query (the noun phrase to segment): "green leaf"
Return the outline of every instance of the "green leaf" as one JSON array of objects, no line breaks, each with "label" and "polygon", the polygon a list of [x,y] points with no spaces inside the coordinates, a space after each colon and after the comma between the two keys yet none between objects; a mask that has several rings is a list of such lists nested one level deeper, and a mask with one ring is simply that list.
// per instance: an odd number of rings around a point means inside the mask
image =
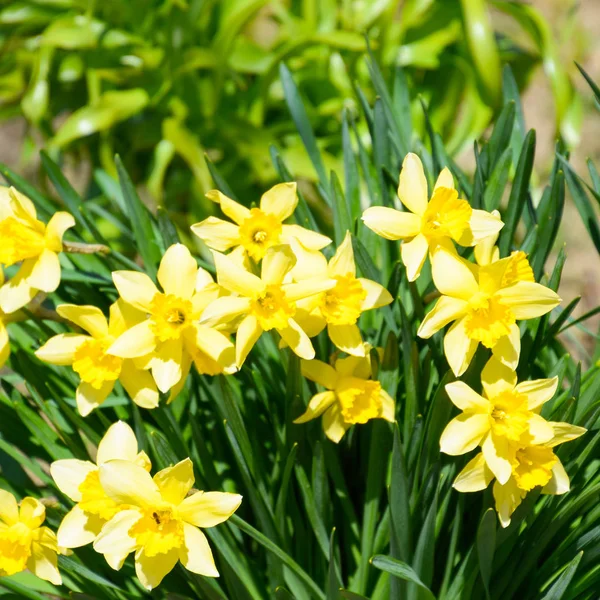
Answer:
[{"label": "green leaf", "polygon": [[477,553],[480,573],[484,584],[487,598],[490,599],[490,586],[489,586],[493,563],[496,540],[496,514],[494,508],[489,508],[484,514],[480,522],[477,532]]},{"label": "green leaf", "polygon": [[371,560],[371,564],[375,567],[403,580],[416,584],[420,589],[424,591],[425,595],[428,599],[435,600],[435,597],[429,588],[421,580],[418,575],[412,567],[406,563],[388,556],[376,555]]},{"label": "green leaf", "polygon": [[561,574],[548,590],[541,600],[561,600],[565,595],[576,572],[583,555],[583,551],[581,551],[569,562],[564,570]]}]

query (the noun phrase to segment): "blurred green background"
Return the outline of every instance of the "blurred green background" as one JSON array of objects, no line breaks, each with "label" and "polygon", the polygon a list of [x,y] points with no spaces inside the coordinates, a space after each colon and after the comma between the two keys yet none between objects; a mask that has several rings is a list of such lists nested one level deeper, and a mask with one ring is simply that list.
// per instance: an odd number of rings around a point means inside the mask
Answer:
[{"label": "blurred green background", "polygon": [[[578,61],[593,78],[600,79],[600,45],[596,29],[600,21],[600,3],[596,0],[533,0],[528,3],[499,0],[127,0],[10,0],[0,6],[0,159],[48,193],[53,192],[40,167],[39,150],[45,147],[85,198],[102,196],[115,173],[114,154],[119,152],[144,201],[152,208],[163,205],[181,229],[216,209],[203,195],[213,184],[208,161],[213,163],[241,200],[250,205],[277,177],[268,150],[277,147],[291,172],[300,178],[303,191],[324,219],[330,218],[319,196],[315,174],[285,103],[277,66],[283,61],[288,65],[302,93],[327,169],[341,170],[341,124],[344,111],[351,117],[360,113],[357,103],[372,104],[375,94],[366,60],[368,42],[390,89],[398,66],[402,67],[411,92],[411,109],[415,140],[425,137],[424,104],[434,130],[440,134],[450,155],[467,171],[474,169],[473,142],[486,134],[502,103],[502,67],[508,63],[522,92],[526,126],[537,129],[536,172],[541,182],[552,166],[555,141],[560,136],[572,151],[572,163],[584,173],[586,157],[599,158],[600,120],[589,89],[573,63]],[[595,255],[574,208],[567,205],[567,226],[560,234],[569,247],[564,296],[584,295],[580,310],[588,310],[600,294]],[[117,238],[120,233],[99,217],[103,234]],[[368,123],[357,118],[356,127],[368,145]]]}]

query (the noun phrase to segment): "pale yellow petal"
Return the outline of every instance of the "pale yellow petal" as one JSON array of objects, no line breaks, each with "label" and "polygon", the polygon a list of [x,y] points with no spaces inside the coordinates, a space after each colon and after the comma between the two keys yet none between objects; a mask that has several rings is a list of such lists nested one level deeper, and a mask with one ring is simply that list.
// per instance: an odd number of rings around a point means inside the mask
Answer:
[{"label": "pale yellow petal", "polygon": [[99,468],[99,476],[102,487],[107,495],[119,504],[126,504],[139,507],[160,505],[161,499],[159,489],[147,471],[141,466],[125,460],[115,459],[103,464]]},{"label": "pale yellow petal", "polygon": [[76,223],[74,217],[70,214],[66,212],[56,212],[51,218],[46,226],[45,237],[46,246],[55,253],[61,252],[63,248],[63,236],[68,229],[74,227]]},{"label": "pale yellow petal", "polygon": [[207,539],[204,533],[199,529],[185,522],[183,527],[184,537],[184,545],[179,551],[179,558],[186,569],[194,573],[207,577],[218,577],[219,573],[215,565],[211,550]]},{"label": "pale yellow petal", "polygon": [[290,217],[294,212],[298,203],[298,199],[296,190],[297,186],[295,182],[288,182],[275,185],[262,195],[260,202],[260,209],[264,212],[273,215],[281,222]]},{"label": "pale yellow petal", "polygon": [[237,246],[241,243],[238,226],[230,222],[214,217],[208,217],[208,218],[191,226],[192,232],[205,243],[210,248],[222,252],[226,251],[235,246]]},{"label": "pale yellow petal", "polygon": [[240,297],[230,296],[219,298],[210,303],[204,310],[200,318],[200,323],[211,326],[227,324],[241,315],[248,312],[250,308],[251,299],[246,297]]},{"label": "pale yellow petal", "polygon": [[81,501],[82,496],[79,488],[90,472],[95,471],[97,467],[92,462],[75,459],[61,459],[50,464],[50,472],[58,488],[63,493],[75,502]]},{"label": "pale yellow petal", "polygon": [[127,303],[121,297],[109,307],[109,323],[108,328],[110,336],[116,338],[123,334],[126,330],[143,321],[147,318],[147,313],[138,309]]},{"label": "pale yellow petal", "polygon": [[65,548],[77,548],[92,543],[96,538],[104,525],[105,521],[99,517],[85,512],[76,504],[64,517],[57,531],[57,541],[59,546]]},{"label": "pale yellow petal", "polygon": [[206,197],[215,202],[220,204],[222,211],[226,215],[239,225],[246,219],[250,217],[250,210],[227,196],[218,190],[211,190],[206,193]]},{"label": "pale yellow petal", "polygon": [[288,301],[297,301],[315,295],[333,288],[338,282],[334,279],[310,279],[299,282],[282,285],[282,288]]},{"label": "pale yellow petal", "polygon": [[519,360],[521,348],[520,330],[518,325],[514,324],[510,327],[510,334],[502,337],[498,340],[492,349],[493,356],[510,369],[516,370]]},{"label": "pale yellow petal", "polygon": [[544,444],[551,441],[554,435],[554,430],[552,424],[545,420],[544,418],[537,414],[533,414],[529,420],[529,434],[531,437],[531,444],[538,445]]},{"label": "pale yellow petal", "polygon": [[153,478],[164,500],[176,506],[181,503],[193,486],[195,480],[193,470],[193,465],[190,459],[187,458],[172,466],[163,469],[157,473]]},{"label": "pale yellow petal", "polygon": [[[294,319],[307,334],[311,339],[323,331],[327,325],[327,322],[318,309],[310,312],[299,307],[294,315]],[[314,296],[312,298],[318,298],[318,296]]]},{"label": "pale yellow petal", "polygon": [[463,413],[455,418],[447,425],[442,434],[440,440],[440,448],[442,452],[451,455],[461,455],[471,451],[479,445],[490,428],[490,422],[489,415],[485,414],[481,414]]},{"label": "pale yellow petal", "polygon": [[124,358],[135,358],[145,356],[154,352],[156,345],[156,340],[155,335],[152,329],[150,320],[145,320],[129,329],[115,340],[112,345],[108,348],[107,353]]},{"label": "pale yellow petal", "polygon": [[338,380],[338,375],[333,367],[328,364],[318,360],[312,360],[308,361],[304,360],[301,363],[301,367],[302,375],[308,379],[317,383],[330,390],[334,389]]},{"label": "pale yellow petal", "polygon": [[132,271],[117,271],[112,273],[113,282],[122,299],[126,302],[145,312],[149,312],[151,303],[153,299],[158,292],[158,290],[148,275],[144,273]]},{"label": "pale yellow petal", "polygon": [[552,468],[552,475],[550,480],[542,489],[542,494],[561,495],[570,491],[570,482],[569,477],[560,460],[557,461]]},{"label": "pale yellow petal", "polygon": [[467,464],[457,476],[453,483],[453,487],[460,492],[475,492],[485,490],[494,477],[493,474],[487,466],[482,453],[478,453],[476,457],[471,460]]},{"label": "pale yellow petal", "polygon": [[184,499],[178,508],[179,515],[183,520],[192,525],[197,527],[208,528],[213,527],[227,520],[235,512],[242,502],[242,496],[234,493],[212,492],[204,492],[200,491],[193,494]]},{"label": "pale yellow petal", "polygon": [[62,580],[58,568],[58,559],[56,550],[51,549],[44,545],[34,542],[31,547],[31,554],[27,562],[27,568],[39,578],[50,582],[56,585],[62,585]]},{"label": "pale yellow petal", "polygon": [[103,526],[98,536],[94,542],[93,547],[96,552],[106,555],[110,555],[112,558],[108,564],[113,568],[120,568],[124,558],[136,548],[136,539],[129,536],[129,531],[134,524],[143,516],[138,510],[130,509],[120,511],[109,521]]},{"label": "pale yellow petal", "polygon": [[466,371],[477,348],[478,342],[469,338],[466,331],[465,317],[454,323],[445,335],[444,342],[444,350],[447,361],[455,376],[458,377]]},{"label": "pale yellow petal", "polygon": [[45,520],[46,512],[45,506],[37,499],[29,496],[22,499],[19,506],[19,520],[31,529],[36,529],[40,527]]},{"label": "pale yellow petal", "polygon": [[262,334],[263,330],[260,326],[256,317],[252,315],[248,315],[243,319],[238,328],[236,336],[236,363],[239,369],[245,361],[248,354]]},{"label": "pale yellow petal", "polygon": [[307,229],[295,224],[287,225],[283,224],[282,227],[282,241],[288,243],[289,238],[294,238],[300,242],[303,246],[309,250],[320,250],[330,244],[332,240],[326,236],[315,231]]},{"label": "pale yellow petal", "polygon": [[481,379],[483,388],[487,397],[492,399],[505,392],[512,391],[515,387],[517,383],[517,376],[515,371],[509,368],[498,360],[495,356],[492,356],[483,368],[481,375]]},{"label": "pale yellow petal", "polygon": [[469,411],[473,413],[489,413],[490,402],[476,392],[465,383],[461,381],[455,381],[446,385],[445,389],[449,397],[453,404],[463,411]]},{"label": "pale yellow petal", "polygon": [[11,525],[17,522],[19,518],[18,504],[13,494],[5,490],[0,489],[0,520],[4,522],[7,525]]},{"label": "pale yellow petal", "polygon": [[410,282],[415,281],[419,276],[428,254],[429,250],[429,244],[424,235],[418,233],[411,241],[403,242],[400,249],[403,264],[406,265],[407,277]]},{"label": "pale yellow petal", "polygon": [[426,210],[428,202],[428,194],[427,183],[422,163],[419,157],[413,153],[408,153],[403,162],[399,180],[398,195],[403,204],[412,212],[418,215],[422,215]]},{"label": "pale yellow petal", "polygon": [[10,344],[9,339],[8,332],[3,322],[0,320],[0,368],[2,368],[8,359],[10,355]]},{"label": "pale yellow petal", "polygon": [[281,336],[294,352],[296,354],[301,358],[308,360],[312,360],[316,354],[309,337],[307,335],[293,319],[289,319],[287,327],[277,330]]},{"label": "pale yellow petal", "polygon": [[106,318],[100,309],[94,306],[85,305],[79,306],[72,304],[63,304],[58,306],[56,310],[59,315],[80,327],[92,336],[96,338],[105,338],[108,334],[108,324]]},{"label": "pale yellow petal", "polygon": [[522,502],[521,492],[517,486],[515,481],[511,478],[505,485],[501,485],[499,482],[495,482],[493,488],[493,494],[495,499],[496,509],[502,527],[505,528],[510,525],[511,517],[515,510]]},{"label": "pale yellow petal", "polygon": [[45,249],[35,260],[30,273],[27,279],[27,283],[33,288],[48,293],[55,291],[58,287],[60,283],[61,271],[58,255],[50,250]]},{"label": "pale yellow petal", "polygon": [[469,266],[456,254],[451,252],[445,248],[439,247],[433,254],[431,261],[432,263],[432,276],[435,284],[441,294],[468,301],[479,291],[479,286]]},{"label": "pale yellow petal", "polygon": [[261,293],[264,289],[265,284],[255,275],[242,268],[228,257],[218,252],[213,252],[214,259],[217,272],[217,280],[219,284],[229,291],[234,292],[247,297],[253,297]]},{"label": "pale yellow petal", "polygon": [[495,294],[502,302],[502,303],[510,307],[517,320],[537,318],[547,313],[560,304],[561,298],[552,290],[540,284],[528,281],[518,281],[517,283],[507,288],[501,289]]},{"label": "pale yellow petal", "polygon": [[393,302],[393,297],[384,286],[371,280],[363,278],[357,278],[363,288],[367,293],[366,297],[363,301],[361,307],[363,311],[377,308],[388,305]]},{"label": "pale yellow petal", "polygon": [[175,548],[165,553],[162,553],[155,556],[149,556],[144,553],[143,547],[136,552],[135,567],[137,577],[144,588],[149,591],[157,587],[163,579],[175,566],[179,560],[179,550]]},{"label": "pale yellow petal", "polygon": [[187,300],[191,298],[195,290],[198,267],[196,262],[187,247],[177,242],[168,248],[161,260],[157,275],[157,278],[165,293],[173,295]]},{"label": "pale yellow petal", "polygon": [[308,250],[299,242],[292,237],[289,242],[296,259],[296,263],[290,271],[290,275],[294,281],[300,281],[313,278],[327,278],[327,260],[323,254],[317,250]]},{"label": "pale yellow petal", "polygon": [[335,443],[339,443],[346,431],[350,428],[351,424],[345,422],[342,415],[339,405],[335,403],[323,414],[322,423],[323,429],[328,439]]},{"label": "pale yellow petal", "polygon": [[351,233],[347,231],[343,241],[337,249],[334,255],[330,260],[328,264],[328,272],[331,277],[348,275],[355,276],[356,272],[356,269],[352,244],[352,238]]},{"label": "pale yellow petal", "polygon": [[497,436],[490,432],[486,437],[482,445],[483,455],[488,466],[500,484],[503,485],[511,478],[512,469],[511,465],[509,445],[508,441],[504,438]]},{"label": "pale yellow petal", "polygon": [[290,246],[286,245],[277,245],[268,249],[263,258],[261,266],[261,278],[265,285],[280,285],[283,281],[287,273],[292,269],[296,262],[296,258]]},{"label": "pale yellow petal", "polygon": [[327,328],[328,334],[333,344],[339,349],[353,356],[365,356],[365,350],[361,333],[357,325],[338,325],[328,324]]},{"label": "pale yellow petal", "polygon": [[79,413],[85,417],[104,402],[114,387],[114,381],[104,381],[100,388],[97,388],[86,382],[81,381],[76,390],[76,402]]},{"label": "pale yellow petal", "polygon": [[560,444],[574,440],[581,436],[587,432],[585,428],[573,425],[563,422],[550,422],[554,431],[554,435],[552,439],[544,445],[550,447],[554,447]]},{"label": "pale yellow petal", "polygon": [[109,427],[98,446],[96,461],[98,466],[113,459],[120,459],[134,462],[138,454],[138,443],[134,432],[130,426],[123,421],[118,421]]},{"label": "pale yellow petal", "polygon": [[450,170],[445,166],[440,173],[437,179],[434,187],[434,191],[441,187],[450,189],[454,189],[454,182],[452,174]]},{"label": "pale yellow petal", "polygon": [[382,388],[379,395],[382,405],[380,417],[392,423],[395,422],[395,403],[392,397]]},{"label": "pale yellow petal", "polygon": [[159,394],[155,383],[150,373],[146,370],[138,369],[132,360],[126,359],[122,364],[119,380],[134,403],[142,408],[151,409],[156,408],[159,404]]},{"label": "pale yellow petal", "polygon": [[161,392],[166,393],[179,382],[182,376],[182,365],[183,343],[181,339],[162,342],[157,346],[153,357],[151,366],[152,374],[158,388]]},{"label": "pale yellow petal", "polygon": [[319,417],[336,402],[336,396],[334,392],[330,390],[316,394],[312,397],[304,413],[293,421],[296,424],[302,424],[317,418]]},{"label": "pale yellow petal", "polygon": [[458,319],[464,316],[468,307],[468,303],[464,300],[447,296],[441,296],[437,301],[433,308],[427,313],[418,330],[417,335],[422,338],[426,339],[430,337],[449,323]]},{"label": "pale yellow petal", "polygon": [[554,378],[525,381],[518,384],[515,389],[516,392],[527,396],[528,409],[533,410],[541,406],[546,402],[550,400],[555,394],[558,386],[558,377],[554,377]]},{"label": "pale yellow petal", "polygon": [[469,226],[458,239],[458,243],[463,246],[474,246],[483,240],[497,235],[504,225],[499,216],[480,209],[473,209],[472,212]]},{"label": "pale yellow petal", "polygon": [[392,208],[380,206],[374,206],[366,209],[361,217],[366,226],[379,236],[389,240],[398,240],[411,238],[419,234],[421,225],[421,217],[412,213],[400,211]]},{"label": "pale yellow petal", "polygon": [[49,339],[42,347],[35,351],[35,355],[41,360],[48,363],[63,366],[72,364],[74,360],[74,354],[81,345],[91,338],[86,335],[66,333],[68,334],[59,334]]},{"label": "pale yellow petal", "polygon": [[37,292],[28,282],[28,277],[32,270],[35,263],[35,259],[30,259],[24,261],[16,274],[0,287],[0,310],[6,314],[13,313],[26,305],[36,296]]}]

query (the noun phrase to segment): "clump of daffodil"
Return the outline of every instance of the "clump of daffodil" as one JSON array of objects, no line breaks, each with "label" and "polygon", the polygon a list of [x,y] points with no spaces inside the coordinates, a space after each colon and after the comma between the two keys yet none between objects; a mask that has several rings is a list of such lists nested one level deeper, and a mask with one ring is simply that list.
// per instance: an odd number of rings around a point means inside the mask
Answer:
[{"label": "clump of daffodil", "polygon": [[13,575],[28,569],[40,578],[51,582],[56,585],[60,585],[62,581],[57,565],[57,558],[58,546],[55,533],[43,524],[45,520],[45,506],[39,501],[31,497],[24,497],[19,504],[14,496],[6,490],[0,490],[0,576]]},{"label": "clump of daffodil", "polygon": [[222,210],[234,223],[213,217],[208,218],[192,226],[192,231],[212,249],[223,252],[233,248],[241,248],[255,261],[260,262],[269,248],[282,244],[289,244],[291,239],[296,239],[308,250],[319,250],[331,243],[330,239],[323,235],[294,224],[283,224],[293,214],[298,202],[295,182],[278,184],[263,194],[258,208],[249,209],[216,190],[208,191],[207,197],[220,205]]},{"label": "clump of daffodil", "polygon": [[517,383],[516,373],[492,356],[481,373],[483,395],[479,394],[462,381],[448,383],[445,388],[452,402],[463,412],[449,423],[443,432],[440,441],[441,451],[451,455],[462,455],[481,445],[485,463],[502,486],[511,478],[512,469],[511,460],[514,445],[526,439],[528,444],[537,445],[547,443],[553,438],[554,432],[552,425],[539,414],[543,404],[554,396],[558,383],[558,377]]},{"label": "clump of daffodil", "polygon": [[504,226],[499,216],[479,209],[472,209],[467,201],[458,197],[458,193],[455,189],[452,175],[448,169],[444,168],[437,179],[431,199],[429,200],[426,177],[419,157],[411,152],[404,159],[399,180],[398,197],[409,212],[379,206],[367,208],[362,217],[365,225],[379,235],[390,240],[403,240],[401,247],[402,262],[406,265],[409,282],[418,278],[426,258],[440,245],[450,247],[453,241],[463,246],[472,246],[485,238],[498,232]]},{"label": "clump of daffodil", "polygon": [[294,253],[302,261],[305,256],[308,264],[303,266],[303,270],[310,273],[311,278],[333,279],[337,283],[334,287],[322,293],[305,299],[298,302],[297,321],[312,338],[326,327],[329,337],[336,347],[350,355],[363,356],[365,347],[357,322],[362,312],[390,304],[394,300],[387,290],[380,284],[368,279],[356,277],[356,269],[350,231],[347,232],[344,240],[328,263],[321,253],[307,252],[298,246]]},{"label": "clump of daffodil", "polygon": [[520,333],[516,321],[539,317],[549,312],[562,301],[554,291],[534,281],[531,269],[524,253],[516,253],[509,257],[480,266],[464,260],[454,252],[440,247],[434,253],[432,259],[432,272],[433,280],[441,296],[420,325],[418,335],[423,338],[428,338],[448,324],[454,322],[446,334],[444,340],[445,355],[452,370],[457,377],[464,373],[480,343],[491,349],[494,356],[511,368],[517,367],[520,351]]},{"label": "clump of daffodil", "polygon": [[240,494],[198,491],[190,493],[194,483],[193,466],[188,458],[171,467],[161,470],[153,477],[143,468],[131,462],[120,460],[110,460],[99,467],[100,484],[108,496],[117,504],[128,507],[121,510],[104,525],[94,544],[94,549],[99,553],[112,555],[114,560],[108,564],[119,570],[129,553],[135,552],[135,567],[137,576],[144,587],[149,590],[154,589],[179,561],[189,571],[208,577],[219,577],[207,538],[200,528],[210,528],[227,520],[238,508],[242,500]]},{"label": "clump of daffodil", "polygon": [[[138,452],[138,443],[132,428],[121,420],[109,427],[98,446],[95,462],[72,459],[64,459],[53,462],[50,468],[51,474],[59,489],[76,504],[63,519],[57,533],[59,547],[76,548],[92,543],[100,532],[104,524],[127,506],[116,502],[105,493],[100,483],[99,474],[99,467],[103,464],[116,459],[133,462],[148,471],[151,467],[150,460],[144,452]],[[107,552],[106,559],[113,568],[121,568],[122,556]]]},{"label": "clump of daffodil", "polygon": [[261,263],[261,278],[246,270],[227,256],[213,251],[216,267],[218,284],[235,295],[218,299],[207,306],[202,315],[201,322],[231,326],[237,322],[236,345],[236,361],[239,369],[243,363],[249,352],[263,332],[275,329],[284,341],[301,358],[310,359],[314,358],[315,352],[308,335],[295,320],[296,302],[334,287],[337,282],[333,279],[314,278],[294,283],[284,283],[285,278],[296,263],[296,259],[289,245],[269,247]]},{"label": "clump of daffodil", "polygon": [[179,243],[168,248],[160,263],[157,277],[163,291],[159,290],[147,274],[133,271],[118,271],[113,273],[113,280],[122,300],[144,313],[144,318],[122,334],[110,345],[107,352],[117,357],[135,359],[139,367],[150,368],[158,389],[162,392],[167,392],[182,382],[185,378],[193,361],[202,373],[214,368],[215,362],[226,372],[233,372],[235,368],[235,355],[233,343],[220,331],[199,323],[199,318],[206,305],[217,297],[220,293],[207,272],[198,267],[188,249]]},{"label": "clump of daffodil", "polygon": [[93,306],[59,305],[56,310],[59,315],[77,325],[89,334],[60,334],[53,337],[35,353],[37,357],[46,362],[58,365],[70,365],[79,376],[81,380],[76,392],[77,407],[82,416],[86,416],[106,400],[118,379],[137,406],[150,409],[158,406],[159,396],[154,380],[148,371],[138,368],[133,360],[120,358],[106,352],[116,339],[131,327],[145,319],[145,314],[119,300],[110,307],[110,317],[108,322],[101,310]]},{"label": "clump of daffodil", "polygon": [[49,293],[55,291],[60,284],[61,270],[58,256],[63,250],[63,236],[66,230],[76,225],[73,216],[65,212],[56,212],[47,224],[37,219],[35,206],[27,197],[12,188],[0,188],[0,264],[7,267],[21,262],[18,272],[0,288],[0,307],[4,313],[11,313],[21,308],[30,302],[38,291]]},{"label": "clump of daffodil", "polygon": [[369,346],[365,344],[365,357],[352,356],[345,358],[338,358],[333,366],[318,360],[302,361],[301,368],[304,377],[322,386],[326,389],[312,397],[304,414],[297,418],[294,423],[301,424],[322,416],[322,424],[325,434],[331,441],[338,443],[349,428],[354,424],[363,424],[374,418],[382,418],[390,422],[395,422],[395,410],[394,401],[382,387],[379,381],[372,379],[372,371],[369,353]]},{"label": "clump of daffodil", "polygon": [[[559,495],[567,493],[570,489],[570,480],[563,465],[552,449],[556,446],[575,439],[587,432],[584,428],[560,422],[548,422],[553,431],[553,437],[540,445],[531,444],[529,436],[525,434],[518,442],[509,444],[509,452],[511,468],[510,476],[503,485],[496,479],[493,488],[496,509],[502,528],[510,525],[512,515],[530,490],[540,487],[542,494]],[[484,454],[480,453],[468,463],[455,479],[453,487],[461,492],[476,492],[485,489],[494,478],[494,474],[488,466]]]}]

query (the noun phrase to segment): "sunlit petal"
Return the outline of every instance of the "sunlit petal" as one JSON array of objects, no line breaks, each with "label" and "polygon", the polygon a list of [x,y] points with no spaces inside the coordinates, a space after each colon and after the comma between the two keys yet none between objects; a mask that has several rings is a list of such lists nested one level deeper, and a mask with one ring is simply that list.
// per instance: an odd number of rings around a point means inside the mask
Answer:
[{"label": "sunlit petal", "polygon": [[195,260],[186,246],[178,243],[169,247],[162,258],[157,274],[157,278],[165,293],[170,294],[185,299],[190,299],[195,291],[197,274],[198,268]]},{"label": "sunlit petal", "polygon": [[415,153],[408,153],[403,162],[399,180],[398,195],[403,204],[412,212],[418,215],[422,215],[426,211],[428,200],[428,191],[426,178],[420,158]]},{"label": "sunlit petal", "polygon": [[421,217],[415,214],[407,212],[403,212],[392,208],[379,206],[375,206],[366,209],[361,218],[367,227],[383,238],[390,240],[397,240],[411,238],[419,234],[421,225]]}]

